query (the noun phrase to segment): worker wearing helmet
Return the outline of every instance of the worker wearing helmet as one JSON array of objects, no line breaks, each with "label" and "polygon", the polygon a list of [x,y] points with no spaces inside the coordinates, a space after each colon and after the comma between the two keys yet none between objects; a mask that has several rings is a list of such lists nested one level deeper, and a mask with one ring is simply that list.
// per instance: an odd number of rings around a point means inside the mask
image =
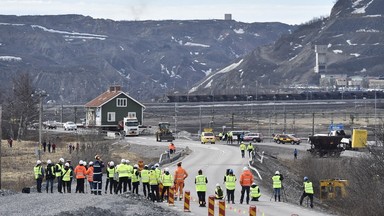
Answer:
[{"label": "worker wearing helmet", "polygon": [[272,177],[274,193],[275,201],[276,202],[278,198],[279,203],[281,201],[280,197],[282,185],[283,176],[281,175],[279,171],[276,171],[274,176]]},{"label": "worker wearing helmet", "polygon": [[[145,165],[143,170],[141,170],[140,175],[141,175],[141,179],[143,186],[143,193],[145,197],[149,198],[150,191],[149,180],[149,175],[150,171],[149,170],[148,165]],[[147,194],[147,190],[148,192],[148,197]]]},{"label": "worker wearing helmet", "polygon": [[254,151],[254,147],[251,142],[247,145],[247,149],[248,153],[250,159],[253,151]]},{"label": "worker wearing helmet", "polygon": [[132,193],[134,193],[138,194],[138,190],[140,183],[140,175],[139,168],[138,164],[136,164],[133,166],[132,183]]},{"label": "worker wearing helmet", "polygon": [[64,194],[65,193],[67,189],[67,193],[71,193],[71,184],[72,168],[71,170],[70,165],[67,161],[67,163],[65,163],[64,168],[62,173],[63,189]]},{"label": "worker wearing helmet", "polygon": [[241,193],[240,204],[244,203],[243,202],[245,192],[246,194],[246,203],[249,204],[249,199],[250,187],[254,180],[254,178],[251,172],[248,168],[249,167],[245,167],[243,168],[243,172],[240,176],[240,184],[242,188]]},{"label": "worker wearing helmet", "polygon": [[259,199],[261,195],[259,187],[256,183],[255,181],[254,184],[253,182],[250,189],[251,201],[259,201]]},{"label": "worker wearing helmet", "polygon": [[128,179],[127,183],[129,191],[132,191],[132,178],[134,169],[132,165],[131,165],[129,160],[126,160],[126,165],[128,172]]},{"label": "worker wearing helmet", "polygon": [[[116,192],[116,184],[115,177],[116,169],[115,165],[113,161],[109,161],[111,162],[108,162],[108,165],[106,170],[107,174],[107,182],[109,182],[109,188],[110,194],[112,194]],[[106,183],[105,192],[106,194],[108,188]]]},{"label": "worker wearing helmet", "polygon": [[158,202],[160,201],[159,192],[159,188],[158,186],[160,179],[158,179],[158,177],[155,168],[156,170],[155,166],[152,166],[149,175],[149,182],[151,190],[151,199],[154,203],[156,199],[157,203]]},{"label": "worker wearing helmet", "polygon": [[206,195],[207,185],[208,181],[206,176],[202,174],[204,173],[202,172],[201,168],[198,172],[198,174],[195,178],[195,186],[199,201],[199,206],[202,207],[206,207]]},{"label": "worker wearing helmet", "polygon": [[243,158],[245,157],[245,151],[247,147],[246,146],[244,143],[245,142],[241,142],[240,147],[242,159]]},{"label": "worker wearing helmet", "polygon": [[177,164],[177,168],[174,175],[174,180],[175,188],[176,192],[175,197],[178,197],[180,201],[183,197],[183,193],[184,183],[185,180],[188,176],[188,174],[184,168],[182,168],[182,162],[180,162]]},{"label": "worker wearing helmet", "polygon": [[227,199],[228,203],[232,202],[232,204],[235,204],[234,199],[234,195],[236,184],[236,180],[237,180],[235,175],[234,174],[232,169],[228,169],[227,171],[227,175],[224,177],[225,187],[226,187]]},{"label": "worker wearing helmet", "polygon": [[55,175],[57,179],[58,191],[60,193],[62,193],[62,172],[64,169],[64,159],[62,158],[60,158],[58,163],[55,166]]},{"label": "worker wearing helmet", "polygon": [[307,195],[310,199],[310,207],[313,208],[313,196],[314,192],[312,183],[313,182],[309,181],[308,177],[304,177],[304,181],[303,186],[304,190],[302,195],[300,199],[300,205],[302,205],[303,200]]},{"label": "worker wearing helmet", "polygon": [[51,160],[47,160],[46,175],[46,190],[47,194],[50,187],[51,194],[52,192],[53,194],[53,182],[55,178],[55,167],[52,162]]},{"label": "worker wearing helmet", "polygon": [[157,177],[159,180],[158,189],[159,187],[159,195],[161,191],[162,191],[163,187],[161,180],[162,172],[160,168],[158,167],[160,166],[159,163],[157,163],[153,166],[155,166],[155,170]]},{"label": "worker wearing helmet", "polygon": [[159,199],[163,201],[165,192],[167,193],[167,203],[168,201],[169,193],[169,189],[172,187],[173,183],[173,177],[169,172],[169,168],[166,168],[165,167],[164,172],[161,177],[161,182],[163,186],[163,188],[161,192],[161,199]]},{"label": "worker wearing helmet", "polygon": [[222,200],[224,196],[223,193],[223,191],[219,183],[217,183],[215,189],[215,199]]},{"label": "worker wearing helmet", "polygon": [[127,190],[128,179],[129,173],[128,175],[129,169],[129,168],[126,163],[126,160],[124,159],[122,159],[121,162],[117,168],[116,171],[118,174],[119,180],[119,184],[117,189],[118,193],[125,193]]},{"label": "worker wearing helmet", "polygon": [[93,171],[93,185],[95,190],[94,193],[96,195],[102,195],[102,169],[104,168],[104,164],[100,156],[96,154],[95,159],[93,166],[94,170]]},{"label": "worker wearing helmet", "polygon": [[84,182],[86,175],[86,168],[85,168],[82,160],[80,160],[79,163],[74,170],[74,172],[77,182],[75,193],[79,192],[80,193],[85,193],[84,188]]},{"label": "worker wearing helmet", "polygon": [[41,163],[42,163],[39,159],[38,161],[37,159],[36,164],[34,167],[34,174],[37,186],[37,192],[40,193],[41,193],[42,179],[43,181],[44,175],[44,168],[43,168]]},{"label": "worker wearing helmet", "polygon": [[93,169],[94,171],[93,165],[93,161],[90,161],[89,164],[89,166],[86,172],[87,178],[90,188],[92,194],[94,193],[93,178]]}]

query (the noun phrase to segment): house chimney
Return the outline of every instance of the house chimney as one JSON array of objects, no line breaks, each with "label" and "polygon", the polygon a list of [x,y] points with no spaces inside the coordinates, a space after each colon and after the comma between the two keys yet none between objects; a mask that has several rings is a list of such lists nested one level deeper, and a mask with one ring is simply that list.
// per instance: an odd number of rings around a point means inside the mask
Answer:
[{"label": "house chimney", "polygon": [[110,86],[109,89],[110,92],[116,92],[121,91],[121,86],[117,85],[113,85],[115,86]]}]

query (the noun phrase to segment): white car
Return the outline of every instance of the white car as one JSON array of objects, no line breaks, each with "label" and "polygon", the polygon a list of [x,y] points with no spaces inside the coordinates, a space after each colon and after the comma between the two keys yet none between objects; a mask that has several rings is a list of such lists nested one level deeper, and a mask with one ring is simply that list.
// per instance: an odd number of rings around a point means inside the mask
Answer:
[{"label": "white car", "polygon": [[64,125],[64,130],[77,130],[77,125],[73,122],[69,121],[65,123],[64,123],[63,127]]}]

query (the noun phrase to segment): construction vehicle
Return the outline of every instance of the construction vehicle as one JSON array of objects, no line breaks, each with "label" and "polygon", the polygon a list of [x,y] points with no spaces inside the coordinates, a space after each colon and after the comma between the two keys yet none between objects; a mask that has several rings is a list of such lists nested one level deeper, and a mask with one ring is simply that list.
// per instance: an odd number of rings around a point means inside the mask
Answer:
[{"label": "construction vehicle", "polygon": [[126,136],[138,136],[139,134],[139,124],[138,120],[136,116],[136,112],[128,112],[128,116],[123,118],[123,134]]},{"label": "construction vehicle", "polygon": [[323,157],[339,157],[342,151],[347,150],[355,150],[366,147],[367,139],[367,130],[354,129],[352,137],[349,135],[345,134],[344,130],[338,130],[332,131],[328,134],[317,134],[309,137],[309,141],[311,145],[311,148],[307,150],[314,156]]},{"label": "construction vehicle", "polygon": [[158,142],[162,142],[160,141],[166,140],[170,142],[171,142],[176,139],[175,138],[173,135],[171,130],[170,129],[170,123],[168,122],[160,122],[158,126],[158,131],[156,133],[156,141]]},{"label": "construction vehicle", "polygon": [[346,187],[348,186],[348,182],[347,180],[339,179],[329,179],[325,180],[320,180],[320,200],[329,200],[341,198],[345,198],[347,196]]}]

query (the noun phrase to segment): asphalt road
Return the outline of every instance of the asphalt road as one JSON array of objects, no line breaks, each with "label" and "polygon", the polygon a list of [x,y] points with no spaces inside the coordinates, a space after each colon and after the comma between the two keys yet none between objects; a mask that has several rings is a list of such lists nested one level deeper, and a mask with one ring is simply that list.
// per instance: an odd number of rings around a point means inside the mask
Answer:
[{"label": "asphalt road", "polygon": [[[235,174],[238,179],[235,192],[235,204],[227,204],[225,215],[249,215],[249,206],[244,203],[239,205],[241,187],[239,183],[239,177],[244,166],[248,166],[248,158],[242,158],[238,147],[228,145],[219,143],[215,144],[201,144],[197,141],[183,140],[179,139],[174,142],[177,147],[190,148],[193,153],[182,159],[182,165],[190,175],[186,180],[185,190],[191,191],[191,201],[190,208],[191,212],[187,215],[208,215],[208,208],[203,208],[198,206],[198,201],[195,189],[194,179],[199,169],[202,169],[208,180],[208,187],[207,197],[214,194],[214,190],[216,183],[220,183],[224,189],[223,179],[227,168],[233,169]],[[256,205],[257,209],[257,215],[274,215],[278,216],[305,215],[317,216],[330,214],[319,212],[316,208],[312,209],[288,203],[270,201],[271,194],[264,191],[271,191],[261,187],[262,195],[259,202],[250,202],[250,205]],[[153,145],[169,145],[164,142],[160,143],[156,142],[152,136],[148,137],[135,137],[129,138],[134,144]],[[285,144],[287,145],[280,145],[280,148],[289,150],[287,152],[296,147],[303,151],[307,148],[306,144],[298,146],[294,146]],[[183,201],[175,201],[175,207],[168,207],[183,212]],[[176,164],[170,164],[169,167],[172,174],[176,168]],[[218,205],[215,205],[215,215],[218,215]],[[262,143],[262,145],[277,145],[274,143]],[[256,182],[261,180],[255,176]],[[162,202],[161,206],[168,206]],[[268,177],[266,180],[270,180]]]}]

